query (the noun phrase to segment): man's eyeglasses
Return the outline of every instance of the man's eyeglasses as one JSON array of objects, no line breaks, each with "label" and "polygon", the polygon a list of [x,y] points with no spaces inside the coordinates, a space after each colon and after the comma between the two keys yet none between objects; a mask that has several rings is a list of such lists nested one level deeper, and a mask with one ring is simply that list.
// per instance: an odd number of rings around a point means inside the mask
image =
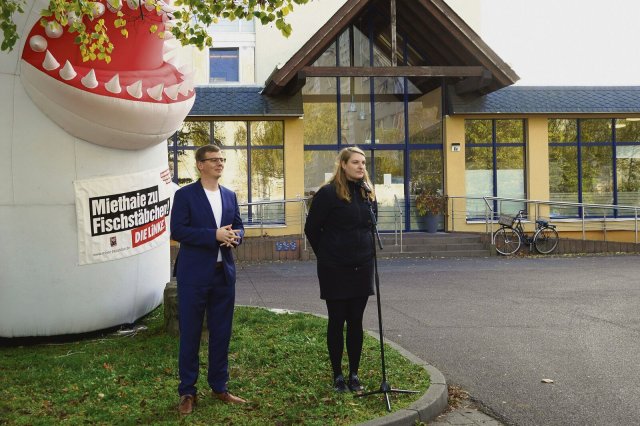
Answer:
[{"label": "man's eyeglasses", "polygon": [[210,161],[214,163],[224,163],[226,162],[226,158],[219,158],[215,157],[217,158],[208,158],[201,160],[203,162]]}]

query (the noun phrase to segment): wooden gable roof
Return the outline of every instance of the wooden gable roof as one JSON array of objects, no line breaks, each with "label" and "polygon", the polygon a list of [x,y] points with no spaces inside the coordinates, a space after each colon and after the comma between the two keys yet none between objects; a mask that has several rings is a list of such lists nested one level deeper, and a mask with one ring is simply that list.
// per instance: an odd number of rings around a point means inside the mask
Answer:
[{"label": "wooden gable roof", "polygon": [[417,85],[434,77],[447,79],[447,84],[454,84],[459,94],[470,92],[488,93],[513,84],[520,78],[443,0],[396,0],[396,11],[397,33],[402,33],[410,45],[425,53],[420,63],[414,63],[410,66],[378,67],[310,67],[313,63],[339,35],[367,11],[369,5],[376,8],[374,35],[374,41],[385,54],[391,55],[390,37],[391,31],[391,0],[349,0],[311,37],[309,41],[282,66],[274,71],[265,83],[264,93],[270,95],[291,94],[300,90],[307,76],[408,76]]}]

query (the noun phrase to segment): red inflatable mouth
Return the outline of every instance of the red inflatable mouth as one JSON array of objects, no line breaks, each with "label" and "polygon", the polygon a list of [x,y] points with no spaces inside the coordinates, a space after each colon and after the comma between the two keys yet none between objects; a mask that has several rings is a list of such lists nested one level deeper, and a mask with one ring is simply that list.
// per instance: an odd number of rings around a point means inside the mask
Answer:
[{"label": "red inflatable mouth", "polygon": [[[21,58],[38,70],[66,85],[98,95],[128,100],[170,104],[184,101],[194,96],[192,73],[176,69],[170,57],[179,44],[168,31],[171,24],[173,8],[161,1],[152,5],[145,3],[140,7],[137,0],[109,0],[93,2],[97,12],[92,22],[86,16],[84,22],[88,29],[93,27],[99,19],[103,19],[111,42],[114,46],[110,63],[100,60],[83,62],[78,45],[73,43],[77,33],[70,33],[67,26],[63,27],[53,20],[45,28],[37,22],[30,32]],[[118,10],[124,13],[127,23],[128,39],[114,25]],[[158,27],[153,33],[152,26]]]}]

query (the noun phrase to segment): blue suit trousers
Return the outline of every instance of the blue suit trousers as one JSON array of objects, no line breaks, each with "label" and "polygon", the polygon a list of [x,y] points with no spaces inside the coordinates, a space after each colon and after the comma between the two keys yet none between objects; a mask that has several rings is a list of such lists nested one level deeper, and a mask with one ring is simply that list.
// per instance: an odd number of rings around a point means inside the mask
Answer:
[{"label": "blue suit trousers", "polygon": [[230,284],[226,281],[223,269],[217,269],[211,285],[181,285],[178,281],[178,305],[180,338],[179,357],[179,373],[180,383],[178,389],[180,395],[190,394],[195,396],[197,392],[196,384],[199,371],[199,352],[204,314],[207,313],[207,326],[209,331],[208,348],[208,383],[212,390],[219,393],[227,391],[228,371],[228,352],[232,328],[233,314],[235,298],[235,284]]}]

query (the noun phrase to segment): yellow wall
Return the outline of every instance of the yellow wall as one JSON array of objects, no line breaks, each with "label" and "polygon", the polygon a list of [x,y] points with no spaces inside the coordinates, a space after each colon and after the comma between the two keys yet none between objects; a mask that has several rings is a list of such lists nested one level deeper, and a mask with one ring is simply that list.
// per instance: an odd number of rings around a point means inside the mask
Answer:
[{"label": "yellow wall", "polygon": [[[293,200],[304,196],[304,156],[303,133],[303,120],[297,117],[284,119],[284,166],[285,200]],[[252,237],[264,235],[276,236],[302,234],[302,204],[299,202],[288,202],[285,209],[286,213],[286,226],[270,226],[263,228],[246,228],[246,235]]]},{"label": "yellow wall", "polygon": [[[443,145],[445,194],[450,197],[449,205],[448,222],[446,228],[449,231],[461,231],[467,229],[466,218],[466,203],[464,199],[455,197],[466,197],[465,178],[465,146],[464,117],[456,116],[446,116],[444,119],[444,147]],[[460,152],[453,152],[452,149],[453,144],[460,144]]]}]

